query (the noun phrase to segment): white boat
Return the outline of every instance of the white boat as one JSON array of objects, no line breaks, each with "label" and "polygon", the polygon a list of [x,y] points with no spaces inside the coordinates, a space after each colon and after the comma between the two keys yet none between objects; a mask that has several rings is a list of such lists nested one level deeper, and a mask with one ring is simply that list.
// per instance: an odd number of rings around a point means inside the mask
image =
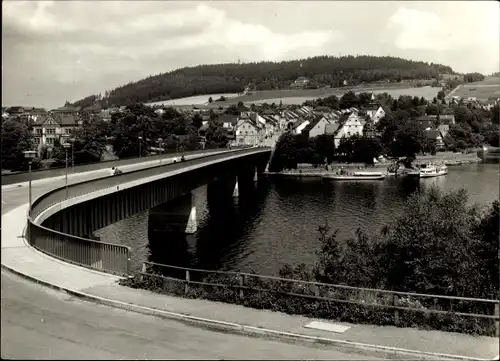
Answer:
[{"label": "white boat", "polygon": [[354,173],[336,174],[327,174],[323,175],[324,180],[325,179],[334,180],[382,180],[384,179],[386,175],[385,173],[377,172],[352,172]]},{"label": "white boat", "polygon": [[419,173],[420,178],[428,178],[440,176],[445,175],[448,173],[448,169],[446,165],[442,164],[433,164],[420,169],[420,175]]},{"label": "white boat", "polygon": [[445,175],[448,173],[448,169],[446,165],[444,164],[437,164],[429,163],[425,165],[422,165],[419,169],[408,172],[409,177],[410,176],[415,176],[421,178],[430,178]]}]

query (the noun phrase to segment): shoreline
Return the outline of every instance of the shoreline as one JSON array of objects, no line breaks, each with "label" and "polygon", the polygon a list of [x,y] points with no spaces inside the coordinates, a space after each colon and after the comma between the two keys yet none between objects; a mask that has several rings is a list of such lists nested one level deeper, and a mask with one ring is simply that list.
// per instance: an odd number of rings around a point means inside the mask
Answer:
[{"label": "shoreline", "polygon": [[[360,168],[365,171],[372,169],[375,171],[380,171],[380,168],[387,170],[387,167],[393,162],[386,162],[382,163],[378,163],[372,166],[368,166],[361,163],[333,163],[329,165],[329,170],[325,170],[324,167],[312,168],[308,168],[290,171],[272,172],[267,171],[263,173],[264,175],[298,177],[315,177],[319,178],[329,174],[336,174],[336,171],[341,167],[347,170]],[[451,154],[447,156],[440,155],[430,156],[418,156],[414,163],[415,165],[424,164],[430,161],[441,161],[447,166],[455,166],[481,163],[483,160],[474,154],[467,155],[461,154]],[[387,176],[406,176],[403,174],[396,175],[392,174],[387,174]]]}]

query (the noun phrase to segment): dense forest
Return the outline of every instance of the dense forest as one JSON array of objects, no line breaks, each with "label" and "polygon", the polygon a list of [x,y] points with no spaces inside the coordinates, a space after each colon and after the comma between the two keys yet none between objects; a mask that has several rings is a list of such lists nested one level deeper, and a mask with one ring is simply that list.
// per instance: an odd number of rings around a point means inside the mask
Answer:
[{"label": "dense forest", "polygon": [[359,56],[345,56],[341,57],[321,56],[311,58],[298,60],[277,62],[259,62],[240,64],[227,64],[203,65],[182,68],[166,73],[150,76],[142,80],[125,85],[108,92],[102,97],[98,95],[91,95],[72,104],[76,106],[88,107],[100,99],[100,103],[105,107],[110,106],[130,105],[135,103],[173,99],[203,94],[226,93],[236,93],[241,92],[248,86],[253,90],[287,89],[292,82],[303,75],[312,81],[307,85],[312,88],[326,86],[339,87],[346,80],[350,86],[365,82],[392,81],[396,82],[407,79],[423,79],[438,78],[440,73],[454,73],[450,67],[438,64],[414,61],[393,57]]}]

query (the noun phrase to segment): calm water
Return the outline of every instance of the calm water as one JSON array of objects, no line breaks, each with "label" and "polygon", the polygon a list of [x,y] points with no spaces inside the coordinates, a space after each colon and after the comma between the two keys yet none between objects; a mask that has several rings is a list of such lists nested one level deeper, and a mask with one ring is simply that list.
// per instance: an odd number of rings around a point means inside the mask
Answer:
[{"label": "calm water", "polygon": [[470,203],[488,204],[499,197],[499,164],[477,164],[449,167],[449,174],[443,177],[423,180],[404,178],[390,178],[383,181],[363,182],[324,182],[316,179],[264,178],[238,199],[216,200],[207,197],[206,186],[195,189],[198,221],[198,232],[194,235],[178,237],[162,231],[161,217],[150,217],[147,211],[95,232],[103,241],[124,244],[133,247],[133,266],[139,269],[144,259],[167,264],[188,265],[198,268],[252,271],[264,274],[275,274],[283,264],[313,263],[319,245],[317,227],[326,222],[334,229],[338,229],[339,238],[352,237],[357,228],[370,232],[378,232],[380,228],[400,213],[404,202],[408,195],[419,187],[427,187],[434,183],[443,189],[455,189],[463,187],[468,191]]}]

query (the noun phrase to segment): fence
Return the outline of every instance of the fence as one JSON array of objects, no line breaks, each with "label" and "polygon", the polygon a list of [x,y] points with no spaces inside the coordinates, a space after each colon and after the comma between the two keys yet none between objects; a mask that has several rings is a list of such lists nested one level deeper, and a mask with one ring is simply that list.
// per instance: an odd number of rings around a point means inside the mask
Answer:
[{"label": "fence", "polygon": [[469,332],[499,336],[499,301],[495,300],[401,292],[321,283],[307,280],[300,280],[244,273],[204,270],[144,262],[142,271],[136,281],[148,288],[190,297],[200,297],[219,301],[242,304],[253,307],[264,308],[295,314],[303,314],[315,317],[336,319],[353,322],[367,322],[381,324],[392,324],[404,327],[408,327],[417,325],[450,331],[461,332],[465,329]]},{"label": "fence", "polygon": [[125,276],[129,274],[131,252],[131,248],[126,246],[101,242],[58,232],[36,224],[29,217],[28,222],[27,238],[30,245],[51,256],[73,264],[104,272]]}]

